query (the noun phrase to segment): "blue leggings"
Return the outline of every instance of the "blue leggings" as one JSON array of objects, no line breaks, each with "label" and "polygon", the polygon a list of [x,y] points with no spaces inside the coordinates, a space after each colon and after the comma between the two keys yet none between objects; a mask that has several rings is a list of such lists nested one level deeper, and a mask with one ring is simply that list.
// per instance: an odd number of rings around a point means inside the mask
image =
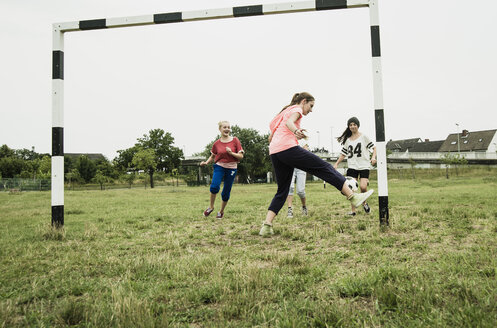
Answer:
[{"label": "blue leggings", "polygon": [[331,184],[340,191],[345,183],[345,177],[332,167],[333,166],[312,153],[299,146],[296,146],[289,149],[273,154],[270,156],[275,173],[275,176],[278,187],[277,191],[268,209],[277,214],[284,204],[288,195],[293,174],[295,168],[305,171]]},{"label": "blue leggings", "polygon": [[214,163],[213,167],[214,171],[212,181],[210,187],[210,191],[212,194],[216,194],[219,192],[221,183],[224,178],[224,184],[223,189],[221,195],[223,201],[228,201],[230,197],[230,194],[233,183],[237,173],[237,169],[228,169],[218,165]]}]

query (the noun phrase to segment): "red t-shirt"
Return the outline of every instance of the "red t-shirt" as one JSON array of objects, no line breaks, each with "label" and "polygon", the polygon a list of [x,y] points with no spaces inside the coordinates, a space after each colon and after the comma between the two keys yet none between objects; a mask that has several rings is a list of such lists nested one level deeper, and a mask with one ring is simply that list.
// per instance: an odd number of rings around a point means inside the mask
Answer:
[{"label": "red t-shirt", "polygon": [[237,159],[226,152],[226,147],[230,147],[233,153],[237,153],[243,149],[239,140],[237,137],[233,137],[233,139],[229,142],[223,142],[219,139],[212,145],[211,153],[215,155],[214,163],[220,162],[224,163],[228,163],[232,162],[239,163]]}]

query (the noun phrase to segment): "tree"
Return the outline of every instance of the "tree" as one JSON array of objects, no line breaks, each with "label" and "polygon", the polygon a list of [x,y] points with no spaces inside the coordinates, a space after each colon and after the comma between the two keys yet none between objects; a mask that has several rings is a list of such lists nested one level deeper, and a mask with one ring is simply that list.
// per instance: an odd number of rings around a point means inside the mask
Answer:
[{"label": "tree", "polygon": [[96,164],[85,155],[81,155],[77,160],[75,166],[84,182],[88,183],[89,182],[93,179],[96,173],[97,169]]},{"label": "tree", "polygon": [[51,157],[48,155],[46,155],[42,158],[41,158],[38,170],[38,177],[42,179],[50,179],[51,175]]},{"label": "tree", "polygon": [[5,178],[13,178],[19,176],[24,169],[25,167],[25,161],[19,158],[15,157],[2,157],[4,158],[0,158],[0,174]]},{"label": "tree", "polygon": [[115,169],[122,173],[127,172],[133,166],[132,163],[133,158],[140,148],[140,147],[136,145],[132,147],[127,149],[117,151],[118,155],[118,157],[117,157],[113,160]]},{"label": "tree", "polygon": [[155,152],[151,149],[140,149],[134,156],[132,162],[135,168],[143,170],[149,174],[150,178],[150,184],[151,188],[155,188],[154,187],[153,175],[157,167],[156,158]]},{"label": "tree", "polygon": [[78,170],[74,168],[70,170],[72,171],[65,174],[65,178],[69,181],[69,185],[74,191],[74,183],[80,183],[82,180]]},{"label": "tree", "polygon": [[5,144],[0,147],[0,159],[10,157],[14,157],[15,155],[15,154],[14,150],[10,148]]},{"label": "tree", "polygon": [[450,165],[454,165],[456,170],[456,175],[458,175],[458,165],[465,165],[467,164],[467,160],[464,155],[462,156],[458,154],[453,155],[449,153],[445,153],[440,159],[443,164],[445,164],[446,170],[446,178],[449,179],[449,169]]},{"label": "tree", "polygon": [[92,180],[99,184],[100,184],[101,190],[104,190],[104,186],[107,181],[108,183],[108,177],[107,177],[99,170],[97,170],[97,171],[94,178]]},{"label": "tree", "polygon": [[100,171],[104,176],[108,178],[107,181],[108,179],[107,183],[113,179],[117,179],[119,175],[118,173],[111,163],[104,157],[104,158],[97,159],[95,162],[96,163],[97,171]]},{"label": "tree", "polygon": [[130,190],[131,188],[131,187],[136,177],[136,174],[133,172],[128,172],[121,175],[120,179],[123,181],[127,182],[129,185]]},{"label": "tree", "polygon": [[180,148],[173,146],[174,142],[174,139],[170,133],[160,129],[154,129],[149,131],[148,135],[143,135],[143,138],[138,138],[138,143],[134,146],[138,146],[144,149],[151,149],[154,151],[157,169],[158,171],[171,172],[173,168],[178,168],[184,155],[182,150]]},{"label": "tree", "polygon": [[37,159],[41,157],[43,157],[42,156],[34,151],[34,147],[33,146],[31,150],[25,149],[16,150],[14,151],[17,157],[27,161]]}]

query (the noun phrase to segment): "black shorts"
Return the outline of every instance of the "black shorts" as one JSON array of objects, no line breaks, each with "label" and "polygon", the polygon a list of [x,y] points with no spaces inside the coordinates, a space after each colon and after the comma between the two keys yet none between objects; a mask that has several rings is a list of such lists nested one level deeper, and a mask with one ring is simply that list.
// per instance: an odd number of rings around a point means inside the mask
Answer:
[{"label": "black shorts", "polygon": [[348,170],[347,168],[346,176],[354,177],[356,179],[360,178],[364,178],[369,179],[369,176],[370,170],[357,170],[349,168]]}]

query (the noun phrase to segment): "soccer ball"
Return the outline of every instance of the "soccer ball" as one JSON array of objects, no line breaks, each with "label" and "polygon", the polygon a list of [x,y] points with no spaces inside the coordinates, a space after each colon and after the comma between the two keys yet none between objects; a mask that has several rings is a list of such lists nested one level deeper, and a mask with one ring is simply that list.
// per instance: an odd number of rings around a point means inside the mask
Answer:
[{"label": "soccer ball", "polygon": [[359,186],[357,180],[355,178],[348,176],[346,176],[346,183],[349,188],[354,192],[356,192],[357,191]]}]

